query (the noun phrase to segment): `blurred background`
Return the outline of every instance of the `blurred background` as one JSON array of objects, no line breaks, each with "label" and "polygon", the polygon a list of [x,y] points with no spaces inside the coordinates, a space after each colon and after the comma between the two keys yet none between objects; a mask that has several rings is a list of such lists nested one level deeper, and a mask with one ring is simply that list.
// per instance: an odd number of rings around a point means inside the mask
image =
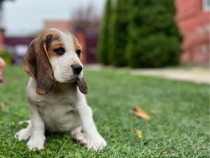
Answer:
[{"label": "blurred background", "polygon": [[177,65],[200,66],[205,68],[209,68],[209,40],[210,26],[209,22],[210,0],[161,0],[157,1],[153,0],[132,0],[128,1],[124,0],[63,0],[59,1],[41,0],[0,0],[0,55],[8,64],[17,65],[22,65],[24,56],[27,48],[30,42],[43,31],[52,28],[58,28],[67,30],[75,34],[84,48],[83,59],[84,64],[94,64],[101,63],[105,65],[113,65],[117,67],[148,68],[157,68]]},{"label": "blurred background", "polygon": [[[210,83],[209,65],[210,43],[210,0],[0,0],[0,55],[7,63],[4,73],[4,82],[0,86],[0,157],[137,157],[209,157],[209,140],[210,136],[209,111],[210,99],[209,95]],[[95,122],[101,134],[108,142],[107,149],[99,152],[79,148],[68,135],[59,134],[47,135],[46,152],[30,152],[26,147],[26,141],[17,142],[13,135],[25,125],[18,126],[18,122],[29,118],[28,108],[25,93],[25,88],[28,78],[23,69],[23,59],[30,42],[41,33],[49,28],[55,28],[67,30],[76,36],[83,47],[83,56],[82,60],[85,65],[85,76],[90,93],[86,96],[89,104],[93,110]],[[137,108],[140,108],[151,117],[151,121],[146,121],[133,115]],[[0,82],[2,79],[3,66],[0,59]],[[156,77],[168,78],[162,80]]]}]

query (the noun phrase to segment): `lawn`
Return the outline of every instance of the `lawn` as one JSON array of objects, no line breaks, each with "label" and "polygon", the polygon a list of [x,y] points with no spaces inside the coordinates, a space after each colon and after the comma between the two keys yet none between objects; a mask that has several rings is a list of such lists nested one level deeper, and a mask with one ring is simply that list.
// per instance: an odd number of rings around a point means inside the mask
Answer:
[{"label": "lawn", "polygon": [[[120,71],[117,71],[110,68],[104,68],[98,71],[88,69],[85,72],[86,79],[89,89],[89,93],[87,96],[88,103],[93,110],[95,122],[101,135],[106,139],[108,145],[104,150],[96,151],[88,150],[76,144],[68,133],[64,134],[47,134],[46,149],[43,151],[29,151],[26,145],[26,141],[19,142],[14,137],[15,133],[27,125],[18,125],[18,121],[29,119],[28,107],[25,95],[25,88],[28,78],[23,71],[23,67],[10,67],[8,66],[5,71],[4,76],[5,83],[0,84],[0,104],[2,103],[6,106],[0,109],[0,158],[8,158],[12,157],[16,158],[45,157],[60,157],[84,158],[88,157],[93,158],[97,157],[110,158],[129,158],[133,158],[172,157],[186,157],[190,158],[197,157],[201,158],[210,156],[209,147],[209,86],[205,85],[174,81],[149,77],[135,76],[130,75],[129,69]],[[136,117],[132,113],[132,106],[140,107],[152,117],[149,121]],[[134,129],[142,130],[142,138],[138,138]],[[151,110],[155,111],[155,114],[150,113]]]}]

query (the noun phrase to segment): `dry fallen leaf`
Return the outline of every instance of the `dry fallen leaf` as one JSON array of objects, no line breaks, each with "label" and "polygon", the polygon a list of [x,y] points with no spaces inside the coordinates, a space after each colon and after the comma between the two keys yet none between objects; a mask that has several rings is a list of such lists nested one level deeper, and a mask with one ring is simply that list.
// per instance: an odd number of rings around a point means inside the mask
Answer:
[{"label": "dry fallen leaf", "polygon": [[156,112],[157,111],[153,110],[148,111],[152,114],[156,114]]},{"label": "dry fallen leaf", "polygon": [[1,109],[4,109],[5,107],[4,103],[1,103],[0,106]]},{"label": "dry fallen leaf", "polygon": [[135,130],[138,137],[138,138],[142,138],[142,131],[140,130]]},{"label": "dry fallen leaf", "polygon": [[146,120],[150,120],[150,116],[144,112],[144,111],[139,108],[135,107],[133,107],[133,114],[142,118]]}]

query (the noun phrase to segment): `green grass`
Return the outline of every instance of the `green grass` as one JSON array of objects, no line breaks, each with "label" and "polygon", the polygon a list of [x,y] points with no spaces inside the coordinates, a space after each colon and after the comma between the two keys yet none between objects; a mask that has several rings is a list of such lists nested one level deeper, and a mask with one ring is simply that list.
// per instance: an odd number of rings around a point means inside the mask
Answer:
[{"label": "green grass", "polygon": [[[24,73],[22,67],[7,67],[4,74],[4,83],[0,85],[0,103],[5,103],[5,108],[0,110],[0,158],[8,158],[12,157],[17,158],[44,157],[63,157],[82,158],[91,157],[89,158],[102,157],[106,158],[141,157],[149,158],[156,157],[186,157],[190,158],[197,157],[201,158],[210,156],[209,147],[209,92],[209,86],[205,85],[159,79],[150,77],[136,76],[130,75],[129,70],[117,72],[113,69],[105,68],[99,71],[86,70],[85,75],[89,90],[87,98],[89,104],[93,110],[95,122],[101,135],[106,139],[108,146],[104,149],[96,152],[79,146],[74,142],[69,134],[47,134],[46,151],[29,151],[26,145],[26,141],[19,142],[14,137],[15,133],[27,125],[18,125],[18,121],[29,119],[28,107],[25,95],[25,88],[28,78]],[[151,120],[147,121],[132,115],[132,106],[140,107],[151,116]],[[141,139],[136,136],[135,129],[142,130],[143,136]],[[157,114],[150,114],[149,110],[155,110]]]}]

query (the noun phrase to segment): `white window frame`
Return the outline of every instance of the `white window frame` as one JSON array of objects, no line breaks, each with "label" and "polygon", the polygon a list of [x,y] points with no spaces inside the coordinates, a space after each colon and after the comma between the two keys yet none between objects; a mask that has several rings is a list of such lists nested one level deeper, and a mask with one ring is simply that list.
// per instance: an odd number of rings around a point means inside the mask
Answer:
[{"label": "white window frame", "polygon": [[[210,11],[210,0],[204,0],[201,2],[203,2],[202,7],[203,5],[203,11]],[[208,6],[208,4],[209,4],[209,5]]]}]

